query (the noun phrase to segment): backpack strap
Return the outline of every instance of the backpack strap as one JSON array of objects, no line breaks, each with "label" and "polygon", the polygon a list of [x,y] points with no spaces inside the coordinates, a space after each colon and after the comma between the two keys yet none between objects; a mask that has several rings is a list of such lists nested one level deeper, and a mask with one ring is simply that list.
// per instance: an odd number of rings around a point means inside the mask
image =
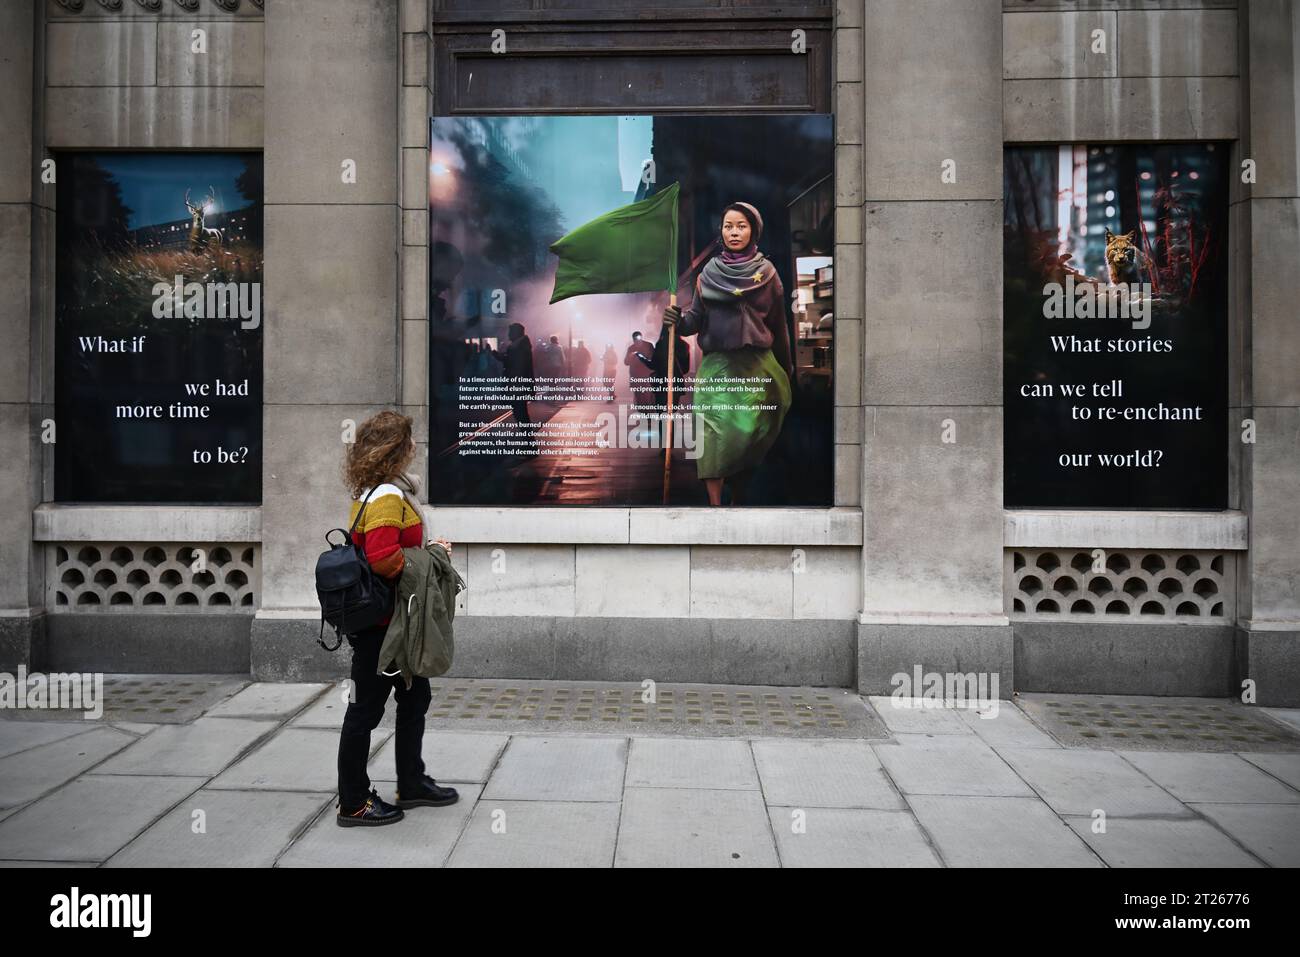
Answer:
[{"label": "backpack strap", "polygon": [[373,495],[378,486],[371,488],[363,500],[362,504],[348,531],[349,542],[351,539],[351,535],[362,517],[371,495]]},{"label": "backpack strap", "polygon": [[320,628],[320,633],[318,637],[318,644],[328,652],[333,652],[338,650],[342,645],[344,638],[342,634],[336,632],[336,637],[339,639],[333,647],[328,646],[323,638],[324,627],[325,625],[324,613],[322,613]]}]

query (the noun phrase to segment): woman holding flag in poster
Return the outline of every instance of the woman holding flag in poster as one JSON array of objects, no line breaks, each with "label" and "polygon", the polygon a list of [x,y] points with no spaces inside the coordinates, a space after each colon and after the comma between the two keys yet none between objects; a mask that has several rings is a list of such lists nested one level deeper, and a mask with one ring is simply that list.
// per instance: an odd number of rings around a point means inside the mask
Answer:
[{"label": "woman holding flag in poster", "polygon": [[[696,378],[693,402],[700,450],[696,473],[705,482],[711,506],[723,505],[724,482],[730,481],[731,504],[737,504],[747,482],[775,442],[792,402],[793,369],[782,284],[773,265],[756,247],[764,225],[756,207],[739,201],[724,208],[720,233],[722,252],[709,260],[696,280],[694,301],[684,314],[676,305],[677,271],[678,183],[673,183],[653,196],[602,215],[567,234],[548,247],[558,258],[551,304],[574,295],[669,290],[673,293],[663,318],[668,344],[666,368],[675,368],[675,335],[697,335],[704,356]],[[668,504],[674,383],[669,378],[666,391],[669,434],[664,449],[664,504]]]},{"label": "woman holding flag in poster", "polygon": [[725,480],[731,480],[732,505],[737,503],[754,471],[775,442],[792,401],[793,371],[782,284],[774,266],[756,247],[764,225],[757,209],[749,203],[735,202],[724,208],[721,228],[722,252],[709,260],[696,279],[694,300],[685,312],[674,304],[665,309],[663,323],[683,336],[697,335],[703,356],[695,384],[694,405],[700,427],[701,455],[697,461],[697,474],[706,484],[711,505],[721,505]]}]

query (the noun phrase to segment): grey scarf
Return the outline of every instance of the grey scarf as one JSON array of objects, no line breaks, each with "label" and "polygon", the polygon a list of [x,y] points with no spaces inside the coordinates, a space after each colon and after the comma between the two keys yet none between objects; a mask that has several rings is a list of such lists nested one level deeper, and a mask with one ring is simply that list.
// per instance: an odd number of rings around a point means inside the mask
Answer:
[{"label": "grey scarf", "polygon": [[759,251],[752,258],[742,262],[730,263],[723,261],[721,256],[713,256],[704,267],[701,273],[700,292],[706,301],[718,303],[734,300],[738,297],[744,297],[752,302],[766,300],[776,271],[770,261]]}]

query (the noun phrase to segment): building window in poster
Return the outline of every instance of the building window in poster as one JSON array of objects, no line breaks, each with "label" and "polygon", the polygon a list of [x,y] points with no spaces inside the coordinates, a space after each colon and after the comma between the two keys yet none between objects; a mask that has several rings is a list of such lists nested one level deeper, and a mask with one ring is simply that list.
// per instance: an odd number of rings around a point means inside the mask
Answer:
[{"label": "building window in poster", "polygon": [[63,153],[57,167],[55,491],[59,501],[114,502],[252,503],[261,501],[262,415],[262,155],[255,153],[103,153]]},{"label": "building window in poster", "polygon": [[833,473],[834,233],[833,130],[830,115],[656,115],[433,118],[430,154],[430,502],[461,505],[748,506],[831,506]]},{"label": "building window in poster", "polygon": [[1142,145],[1080,145],[1008,148],[1005,155],[1004,299],[1005,503],[1011,507],[1217,509],[1227,505],[1228,262],[1226,148],[1218,143]]}]

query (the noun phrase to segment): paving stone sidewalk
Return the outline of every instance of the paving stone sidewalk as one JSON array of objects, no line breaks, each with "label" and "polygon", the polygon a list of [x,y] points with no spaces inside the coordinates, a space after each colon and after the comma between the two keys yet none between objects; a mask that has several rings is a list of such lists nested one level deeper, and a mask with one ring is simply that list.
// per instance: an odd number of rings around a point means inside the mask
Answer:
[{"label": "paving stone sidewalk", "polygon": [[[1250,713],[1292,743],[1237,752],[1076,746],[1033,715],[1038,705],[1001,702],[995,717],[967,709],[899,708],[888,698],[861,699],[863,737],[673,733],[666,727],[518,730],[485,717],[429,725],[423,750],[430,773],[460,790],[461,802],[449,808],[417,808],[389,827],[341,829],[334,822],[335,761],[343,691],[326,684],[250,684],[234,681],[227,696],[186,722],[139,720],[14,719],[0,711],[0,866],[454,866],[898,866],[1231,867],[1300,866],[1300,712],[1257,708]],[[375,732],[370,774],[383,796],[393,798],[392,702],[386,727]],[[739,689],[760,699],[773,689]]]}]

